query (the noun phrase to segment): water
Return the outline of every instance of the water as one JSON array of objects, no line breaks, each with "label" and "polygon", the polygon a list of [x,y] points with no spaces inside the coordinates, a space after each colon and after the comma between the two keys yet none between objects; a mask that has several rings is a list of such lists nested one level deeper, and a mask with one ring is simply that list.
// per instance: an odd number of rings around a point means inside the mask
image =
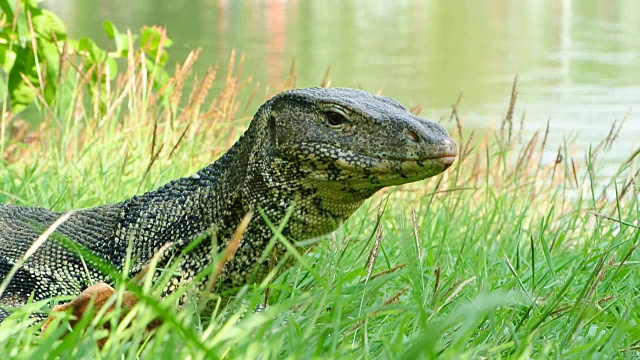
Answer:
[{"label": "water", "polygon": [[108,45],[101,22],[110,19],[122,30],[128,27],[137,30],[143,25],[159,24],[166,27],[175,44],[169,51],[173,59],[182,62],[190,50],[200,46],[203,50],[199,65],[203,68],[216,64],[225,65],[232,48],[246,56],[245,74],[251,74],[259,84],[277,86],[282,84],[295,58],[298,86],[319,85],[327,67],[331,66],[331,85],[361,88],[371,91],[381,90],[409,106],[424,105],[423,115],[437,120],[448,116],[451,105],[462,92],[460,111],[467,127],[481,129],[498,123],[506,112],[514,76],[518,76],[517,118],[526,111],[526,134],[544,128],[550,119],[552,149],[576,132],[579,139],[576,157],[581,158],[590,143],[600,140],[607,134],[613,121],[622,119],[630,111],[626,124],[608,159],[618,163],[629,156],[640,138],[640,2],[635,0],[458,0],[448,1],[426,0],[232,1],[147,0],[134,2],[119,0],[90,2],[81,0],[47,0],[43,4],[63,18],[72,37],[88,35]]}]

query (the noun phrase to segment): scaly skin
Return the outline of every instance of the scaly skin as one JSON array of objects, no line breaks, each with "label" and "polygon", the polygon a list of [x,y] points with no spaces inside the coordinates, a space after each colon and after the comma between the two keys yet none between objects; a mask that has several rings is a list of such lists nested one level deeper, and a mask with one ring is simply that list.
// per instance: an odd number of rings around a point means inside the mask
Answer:
[{"label": "scaly skin", "polygon": [[[246,132],[220,159],[191,176],[170,182],[157,190],[117,203],[77,211],[21,266],[0,298],[0,305],[17,306],[24,304],[32,293],[35,300],[61,295],[76,295],[91,284],[112,281],[89,259],[80,259],[76,252],[55,239],[64,237],[121,270],[124,266],[130,241],[134,262],[129,275],[135,275],[165,243],[174,242],[172,249],[161,258],[160,265],[165,264],[171,256],[204,234],[213,235],[221,248],[225,247],[244,215],[251,211],[257,214],[261,208],[272,223],[278,224],[292,206],[293,212],[283,231],[284,235],[294,240],[303,240],[330,233],[367,199],[383,187],[417,181],[440,173],[451,165],[456,155],[456,146],[445,130],[438,124],[415,116],[395,100],[358,90],[341,88],[309,88],[284,92],[267,101],[258,111]],[[40,208],[0,205],[0,282],[43,231],[62,214]],[[216,286],[217,291],[224,292],[252,281],[258,281],[267,274],[285,250],[277,245],[266,261],[258,262],[272,234],[262,216],[254,215],[234,258],[226,264]],[[188,281],[211,262],[213,241],[205,239],[181,260],[179,268],[183,281]],[[165,293],[175,290],[172,282],[166,286]]]}]

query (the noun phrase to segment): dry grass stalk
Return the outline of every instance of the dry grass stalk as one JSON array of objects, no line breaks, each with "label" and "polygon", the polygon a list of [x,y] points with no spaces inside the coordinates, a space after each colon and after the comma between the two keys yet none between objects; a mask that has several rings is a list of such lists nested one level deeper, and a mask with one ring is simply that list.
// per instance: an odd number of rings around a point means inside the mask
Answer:
[{"label": "dry grass stalk", "polygon": [[438,308],[434,313],[434,314],[439,312],[446,306],[455,299],[462,290],[463,288],[472,283],[476,280],[475,276],[472,277],[460,283],[447,298]]},{"label": "dry grass stalk", "polygon": [[517,81],[518,77],[516,76],[513,83],[510,101],[507,113],[501,125],[501,133],[503,133],[506,125],[508,125],[508,134],[507,141],[505,145],[509,145],[511,144],[513,124],[513,119],[515,106],[517,99],[518,92],[517,91]]},{"label": "dry grass stalk", "polygon": [[372,275],[370,279],[371,280],[383,276],[387,274],[393,273],[397,271],[406,267],[407,265],[408,264],[404,263],[395,266],[389,269],[384,270]]},{"label": "dry grass stalk", "polygon": [[326,70],[320,83],[320,87],[330,87],[331,83],[330,75],[331,71],[331,66],[329,65]]},{"label": "dry grass stalk", "polygon": [[376,237],[374,245],[370,251],[368,259],[365,268],[367,270],[366,283],[370,280],[378,253],[378,250],[381,242],[382,236],[382,228],[380,224],[379,224],[376,231]]}]

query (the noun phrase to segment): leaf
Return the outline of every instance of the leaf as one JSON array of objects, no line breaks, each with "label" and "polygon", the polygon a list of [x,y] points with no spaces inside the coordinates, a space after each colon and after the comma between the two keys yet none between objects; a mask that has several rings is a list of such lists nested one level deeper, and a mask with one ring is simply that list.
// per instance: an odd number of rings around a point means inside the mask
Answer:
[{"label": "leaf", "polygon": [[[142,27],[141,34],[140,47],[142,51],[149,55],[154,61],[157,57],[158,51],[162,51],[160,56],[158,65],[162,66],[168,61],[168,55],[165,50],[166,48],[170,47],[173,43],[166,35],[163,30],[156,27]],[[161,49],[160,45],[162,38],[164,41]]]},{"label": "leaf", "polygon": [[82,37],[78,42],[77,49],[82,55],[86,56],[95,63],[103,62],[107,57],[107,53],[103,50],[91,39],[86,37]]},{"label": "leaf", "polygon": [[21,0],[21,4],[22,3],[26,6],[33,9],[38,9],[39,11],[38,4],[41,1],[39,0]]},{"label": "leaf", "polygon": [[19,38],[20,46],[25,47],[29,39],[29,33],[27,21],[27,17],[24,4],[21,3],[21,7],[17,17],[17,24],[15,30]]},{"label": "leaf", "polygon": [[115,53],[117,57],[121,57],[126,56],[129,48],[129,43],[127,34],[120,33],[112,22],[107,20],[103,23],[103,27],[107,36],[115,41],[116,49]]},{"label": "leaf", "polygon": [[105,62],[105,67],[108,72],[107,74],[108,76],[108,80],[114,80],[116,77],[118,73],[118,68],[117,63],[115,59],[108,57]]},{"label": "leaf", "polygon": [[15,7],[16,1],[0,0],[0,8],[7,16],[7,21],[8,23],[12,23],[15,10]]},{"label": "leaf", "polygon": [[26,78],[30,81],[32,85],[37,87],[39,83],[35,63],[33,52],[27,48],[16,48],[16,59],[15,63],[8,75],[8,84],[12,108],[15,113],[17,113],[21,111],[34,101],[36,95],[32,88],[28,86],[23,79],[21,74],[24,74]]},{"label": "leaf", "polygon": [[8,74],[13,66],[15,61],[16,57],[15,51],[9,48],[9,44],[0,44],[0,67],[4,72]]},{"label": "leaf", "polygon": [[154,86],[162,86],[168,83],[170,77],[166,70],[162,66],[158,66],[151,60],[147,58],[145,60],[148,73],[150,74],[155,72]]},{"label": "leaf", "polygon": [[111,39],[113,39],[120,34],[119,33],[114,23],[108,20],[107,20],[103,22],[103,27],[107,36]]},{"label": "leaf", "polygon": [[21,82],[13,85],[9,85],[9,90],[11,102],[11,108],[14,113],[18,113],[22,111],[29,105],[33,102],[35,98],[35,94],[31,88],[24,82]]},{"label": "leaf", "polygon": [[32,20],[35,33],[41,37],[40,42],[43,39],[50,42],[54,41],[53,33],[58,41],[66,39],[66,30],[64,24],[60,18],[50,11],[42,9],[38,15],[32,17]]},{"label": "leaf", "polygon": [[44,77],[45,83],[44,87],[45,91],[44,97],[48,104],[53,105],[56,99],[56,95],[59,67],[60,63],[58,50],[56,44],[51,42],[40,42],[38,50],[39,61],[46,64]]}]

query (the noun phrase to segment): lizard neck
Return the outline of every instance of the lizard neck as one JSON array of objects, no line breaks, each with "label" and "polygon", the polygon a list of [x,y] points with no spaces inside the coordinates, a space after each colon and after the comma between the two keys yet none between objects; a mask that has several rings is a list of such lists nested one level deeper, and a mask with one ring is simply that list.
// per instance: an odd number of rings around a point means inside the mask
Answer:
[{"label": "lizard neck", "polygon": [[247,170],[247,157],[242,155],[248,153],[251,143],[251,134],[245,134],[221,157],[215,162],[190,176],[169,182],[158,189],[127,200],[119,204],[122,209],[121,221],[116,236],[120,241],[134,240],[134,253],[140,266],[134,267],[134,271],[149,261],[156,251],[168,242],[174,242],[174,248],[182,248],[210,229],[222,232],[218,235],[221,242],[227,239],[222,237],[230,230],[231,235],[248,209],[243,197],[242,190]]}]

